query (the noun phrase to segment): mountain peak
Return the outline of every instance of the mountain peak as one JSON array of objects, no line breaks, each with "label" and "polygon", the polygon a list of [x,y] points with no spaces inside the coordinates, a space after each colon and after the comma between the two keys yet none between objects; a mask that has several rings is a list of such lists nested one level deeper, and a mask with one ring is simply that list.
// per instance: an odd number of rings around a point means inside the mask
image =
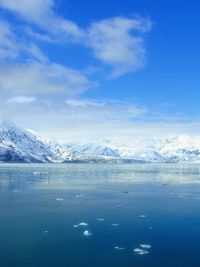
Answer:
[{"label": "mountain peak", "polygon": [[94,143],[82,144],[67,144],[64,146],[59,145],[50,141],[42,139],[41,137],[31,130],[21,129],[13,123],[8,121],[0,121],[0,161],[7,162],[54,162],[52,163],[71,161],[69,162],[78,161],[93,161],[97,162],[102,161],[108,161],[149,162],[193,162],[200,161],[200,138],[183,135],[166,139],[158,138],[153,138],[129,140],[121,142],[114,142],[107,140],[98,144]]}]

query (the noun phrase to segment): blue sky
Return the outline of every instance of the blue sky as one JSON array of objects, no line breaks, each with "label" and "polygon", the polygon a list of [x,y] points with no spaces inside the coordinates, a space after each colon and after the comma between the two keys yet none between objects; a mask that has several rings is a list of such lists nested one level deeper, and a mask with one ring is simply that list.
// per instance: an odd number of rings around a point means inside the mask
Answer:
[{"label": "blue sky", "polygon": [[199,49],[200,45],[199,16],[200,3],[194,0],[188,1],[172,1],[128,0],[118,1],[42,0],[0,0],[0,118],[13,121],[21,126],[33,129],[41,134],[62,142],[73,141],[86,141],[111,138],[133,138],[137,136],[168,136],[180,134],[199,135],[199,112],[200,56]]}]

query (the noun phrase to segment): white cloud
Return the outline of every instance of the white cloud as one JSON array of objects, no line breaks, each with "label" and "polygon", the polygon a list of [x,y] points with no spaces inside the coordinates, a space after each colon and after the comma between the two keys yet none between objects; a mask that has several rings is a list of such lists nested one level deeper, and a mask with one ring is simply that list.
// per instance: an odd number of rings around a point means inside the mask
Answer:
[{"label": "white cloud", "polygon": [[16,44],[14,37],[11,27],[6,21],[0,20],[0,59],[11,58],[16,58],[18,55],[18,47]]},{"label": "white cloud", "polygon": [[0,60],[14,59],[16,60],[20,58],[25,55],[28,59],[33,58],[39,61],[43,62],[47,62],[48,60],[47,56],[44,55],[44,54],[39,48],[36,44],[29,42],[18,37],[17,32],[16,32],[14,27],[7,22],[3,20],[0,20]]},{"label": "white cloud", "polygon": [[23,104],[27,104],[35,101],[35,97],[19,96],[15,96],[17,97],[13,97],[7,100],[7,103],[12,103]]},{"label": "white cloud", "polygon": [[105,102],[101,102],[93,100],[76,99],[70,99],[66,100],[66,102],[67,106],[75,108],[79,108],[96,107],[103,107],[107,104]]},{"label": "white cloud", "polygon": [[[31,102],[27,105],[17,105],[9,104],[1,100],[0,111],[0,119],[6,119],[12,117],[12,120],[18,124],[26,128],[31,128],[42,134],[48,132],[49,137],[56,139],[60,142],[62,140],[66,142],[70,141],[74,138],[77,141],[87,139],[88,142],[90,139],[99,138],[105,139],[109,134],[109,136],[118,134],[120,131],[129,132],[130,130],[130,125],[133,124],[132,120],[142,118],[144,117],[148,110],[146,107],[137,105],[131,102],[115,101],[98,101],[91,99],[67,99],[67,101],[59,102],[54,98],[48,99],[40,97],[35,101]],[[130,114],[130,108],[132,111]],[[17,96],[15,100],[19,97]]]},{"label": "white cloud", "polygon": [[71,119],[75,121],[78,120],[86,123],[88,122],[97,122],[103,123],[101,122],[128,120],[139,117],[143,117],[148,111],[147,107],[143,106],[136,105],[133,103],[126,101],[118,101],[114,100],[104,101],[99,101],[91,99],[66,99],[66,106],[65,110],[67,110],[68,118],[71,117]]},{"label": "white cloud", "polygon": [[[25,27],[24,34],[28,34],[33,39],[47,42],[56,43],[77,42],[81,45],[92,49],[94,57],[102,62],[104,65],[112,68],[110,77],[116,77],[122,75],[128,72],[133,72],[138,70],[146,64],[146,49],[144,43],[144,33],[150,31],[152,24],[151,20],[147,18],[137,17],[130,18],[126,17],[115,17],[106,19],[93,23],[87,28],[82,28],[72,21],[66,19],[57,14],[55,10],[56,5],[54,0],[4,0],[0,0],[0,7],[15,13],[27,23],[30,25]],[[45,57],[38,47],[32,45],[32,56],[39,60],[46,61]],[[31,23],[39,27],[39,29],[31,27]],[[22,47],[26,50],[28,48]]]},{"label": "white cloud", "polygon": [[82,32],[80,28],[76,24],[71,21],[64,19],[60,16],[56,14],[54,10],[55,6],[55,0],[17,0],[19,1],[13,0],[0,0],[0,7],[4,8],[10,11],[15,13],[20,16],[27,21],[31,22],[45,30],[49,32],[58,34],[58,33],[67,35],[69,39],[73,38],[74,39],[78,39],[82,37]]},{"label": "white cloud", "polygon": [[0,92],[9,92],[15,94],[23,93],[24,94],[49,94],[54,93],[77,94],[91,87],[93,84],[80,72],[70,68],[67,68],[61,65],[52,63],[45,64],[36,62],[32,62],[20,64],[8,63],[2,62],[0,65],[1,72],[0,73]]},{"label": "white cloud", "polygon": [[104,20],[92,24],[89,30],[89,35],[88,46],[92,48],[94,52],[95,57],[113,68],[112,77],[119,76],[127,72],[134,71],[138,70],[145,65],[146,61],[146,51],[144,45],[144,39],[141,33],[148,32],[151,28],[151,22],[149,19],[137,18],[116,17]]}]

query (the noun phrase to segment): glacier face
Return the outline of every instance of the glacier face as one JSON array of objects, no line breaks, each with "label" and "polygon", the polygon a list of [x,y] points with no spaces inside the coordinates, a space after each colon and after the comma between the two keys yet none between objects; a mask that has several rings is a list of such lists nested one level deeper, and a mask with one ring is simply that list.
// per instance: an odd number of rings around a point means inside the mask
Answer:
[{"label": "glacier face", "polygon": [[60,145],[43,139],[33,132],[29,130],[22,129],[13,124],[13,123],[0,121],[0,162],[40,162],[44,163],[79,162],[200,162],[200,137],[180,136],[166,139],[156,138],[143,139],[125,140],[124,142],[110,141],[106,141],[96,144],[97,143],[81,144],[72,144]]}]

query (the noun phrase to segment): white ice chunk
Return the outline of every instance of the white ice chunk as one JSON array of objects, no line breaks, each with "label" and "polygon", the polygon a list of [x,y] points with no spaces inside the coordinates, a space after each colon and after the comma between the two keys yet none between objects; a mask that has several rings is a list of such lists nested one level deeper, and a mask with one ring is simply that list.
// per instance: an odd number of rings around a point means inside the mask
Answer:
[{"label": "white ice chunk", "polygon": [[83,235],[88,237],[92,235],[92,234],[89,230],[85,230],[83,233]]},{"label": "white ice chunk", "polygon": [[125,250],[125,247],[123,247],[115,246],[114,249],[119,250]]},{"label": "white ice chunk", "polygon": [[81,222],[77,225],[82,226],[88,226],[88,223],[84,222]]},{"label": "white ice chunk", "polygon": [[88,223],[84,222],[80,222],[80,223],[72,225],[74,226],[72,227],[77,228],[83,226],[83,227],[88,226]]},{"label": "white ice chunk", "polygon": [[55,200],[59,201],[63,201],[65,199],[63,198],[57,197],[59,198],[55,198]]},{"label": "white ice chunk", "polygon": [[36,171],[32,173],[35,175],[40,175],[41,173],[42,172],[38,172]]},{"label": "white ice chunk", "polygon": [[142,214],[137,217],[141,218],[145,218],[148,217],[144,214]]},{"label": "white ice chunk", "polygon": [[116,227],[120,225],[115,223],[110,225]]},{"label": "white ice chunk", "polygon": [[95,220],[99,221],[104,221],[104,219],[102,218],[99,218]]},{"label": "white ice chunk", "polygon": [[85,195],[79,194],[81,195],[76,195],[75,198],[80,198],[84,196]]},{"label": "white ice chunk", "polygon": [[133,251],[137,254],[140,255],[144,255],[149,253],[150,252],[143,249],[137,248],[136,247]]}]

